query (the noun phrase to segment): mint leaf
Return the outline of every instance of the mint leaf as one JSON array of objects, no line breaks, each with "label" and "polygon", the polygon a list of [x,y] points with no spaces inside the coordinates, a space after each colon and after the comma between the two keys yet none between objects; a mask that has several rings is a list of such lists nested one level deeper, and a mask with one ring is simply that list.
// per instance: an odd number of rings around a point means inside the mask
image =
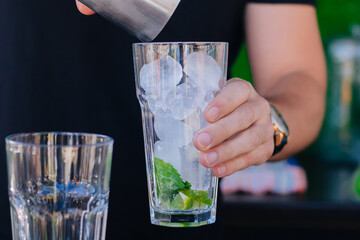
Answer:
[{"label": "mint leaf", "polygon": [[191,186],[191,182],[190,184],[187,180],[184,184],[184,188],[186,189],[190,189],[192,185]]},{"label": "mint leaf", "polygon": [[[191,206],[196,208],[200,207],[204,207],[207,205],[211,206],[212,200],[208,198],[208,192],[201,190],[192,190],[190,189],[192,185],[188,181],[184,182],[181,177],[177,170],[170,164],[161,159],[154,157],[155,176],[157,193],[158,198],[160,198],[160,203],[163,208],[168,209],[171,207],[182,209],[187,209],[191,207]],[[185,197],[178,194],[181,193],[190,199],[183,198]]]},{"label": "mint leaf", "polygon": [[[154,158],[155,172],[156,181],[158,196],[159,197],[165,200],[169,200],[168,199],[172,200],[176,194],[177,194],[179,189],[181,189],[185,188],[185,184],[177,171],[171,164],[166,162],[161,159],[157,158]],[[187,183],[186,182],[186,186],[192,185],[188,183]]]}]

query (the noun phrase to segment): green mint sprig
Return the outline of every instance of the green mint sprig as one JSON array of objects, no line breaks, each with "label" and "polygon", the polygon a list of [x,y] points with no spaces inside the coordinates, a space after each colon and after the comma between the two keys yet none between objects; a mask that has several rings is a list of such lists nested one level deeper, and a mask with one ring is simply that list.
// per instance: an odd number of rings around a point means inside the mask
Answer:
[{"label": "green mint sprig", "polygon": [[163,207],[168,208],[172,207],[176,209],[179,208],[183,210],[192,208],[197,207],[205,207],[206,205],[211,206],[212,200],[208,198],[208,194],[207,191],[197,190],[191,190],[191,183],[186,181],[184,182],[177,170],[170,164],[161,159],[155,157],[154,160],[155,171],[156,181],[157,195],[161,202]]}]

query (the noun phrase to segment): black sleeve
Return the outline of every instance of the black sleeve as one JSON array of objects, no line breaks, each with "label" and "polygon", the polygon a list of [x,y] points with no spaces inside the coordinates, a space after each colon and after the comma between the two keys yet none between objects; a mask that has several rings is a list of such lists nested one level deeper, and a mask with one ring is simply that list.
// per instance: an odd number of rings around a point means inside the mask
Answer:
[{"label": "black sleeve", "polygon": [[247,2],[264,3],[284,3],[301,4],[305,4],[316,5],[316,0],[247,0]]}]

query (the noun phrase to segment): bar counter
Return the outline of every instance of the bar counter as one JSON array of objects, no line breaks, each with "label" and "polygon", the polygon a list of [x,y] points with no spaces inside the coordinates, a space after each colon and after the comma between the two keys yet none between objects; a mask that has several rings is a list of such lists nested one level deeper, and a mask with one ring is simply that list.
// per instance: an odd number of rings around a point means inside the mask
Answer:
[{"label": "bar counter", "polygon": [[259,196],[241,193],[235,193],[222,196],[222,202],[220,210],[222,214],[222,222],[224,226],[226,239],[360,239],[360,196],[357,195],[354,188],[354,177],[357,167],[356,165],[347,163],[325,164],[321,161],[308,161],[302,162],[308,176],[309,187],[306,193],[297,195],[267,195]]}]

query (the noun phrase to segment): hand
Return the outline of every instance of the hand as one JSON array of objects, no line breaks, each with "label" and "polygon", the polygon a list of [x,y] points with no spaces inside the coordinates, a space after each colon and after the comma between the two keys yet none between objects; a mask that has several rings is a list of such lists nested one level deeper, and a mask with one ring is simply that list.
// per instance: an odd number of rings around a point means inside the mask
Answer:
[{"label": "hand", "polygon": [[237,171],[253,165],[260,165],[266,162],[272,155],[274,148],[273,132],[274,132],[270,114],[270,107],[268,102],[255,91],[251,84],[244,80],[238,79],[230,79],[221,93],[214,98],[204,111],[205,119],[211,124],[200,130],[194,137],[193,143],[198,150],[202,151],[199,157],[200,163],[207,168],[213,168],[214,175],[218,177],[222,177],[230,175]]},{"label": "hand", "polygon": [[87,7],[83,4],[77,0],[76,1],[76,5],[78,9],[82,14],[87,15],[91,15],[95,14],[95,12],[89,8]]}]

